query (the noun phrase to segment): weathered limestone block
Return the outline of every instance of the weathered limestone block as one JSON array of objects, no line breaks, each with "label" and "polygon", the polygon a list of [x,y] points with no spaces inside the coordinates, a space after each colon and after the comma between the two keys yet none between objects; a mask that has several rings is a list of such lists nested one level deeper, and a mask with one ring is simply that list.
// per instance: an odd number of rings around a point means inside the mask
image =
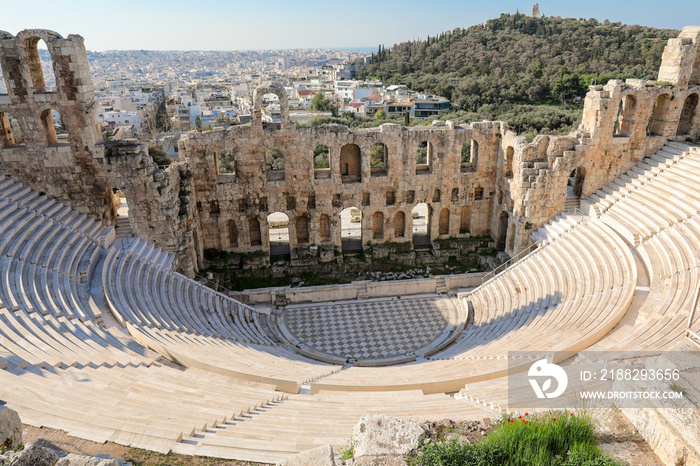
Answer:
[{"label": "weathered limestone block", "polygon": [[7,456],[4,460],[4,466],[55,466],[59,459],[58,454],[53,450],[49,448],[40,446],[36,444],[27,444],[23,450],[14,452]]},{"label": "weathered limestone block", "polygon": [[425,429],[419,424],[413,421],[394,418],[386,415],[364,415],[353,429],[354,458],[385,456],[402,456],[417,448],[426,434]]},{"label": "weathered limestone block", "polygon": [[319,447],[298,453],[279,463],[278,466],[308,466],[312,465],[317,466],[334,466],[336,465],[331,444]]},{"label": "weathered limestone block", "polygon": [[119,461],[115,459],[92,456],[81,455],[70,453],[58,461],[54,466],[119,466]]},{"label": "weathered limestone block", "polygon": [[22,424],[19,416],[17,412],[5,406],[0,406],[0,447],[10,449],[18,448],[22,443]]}]

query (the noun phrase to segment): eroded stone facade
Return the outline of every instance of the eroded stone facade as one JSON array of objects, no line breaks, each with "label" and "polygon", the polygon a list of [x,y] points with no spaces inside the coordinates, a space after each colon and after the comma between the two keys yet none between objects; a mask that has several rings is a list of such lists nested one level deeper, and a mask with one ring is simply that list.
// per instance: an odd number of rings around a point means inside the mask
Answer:
[{"label": "eroded stone facade", "polygon": [[[23,31],[16,36],[0,32],[0,53],[9,95],[0,95],[1,171],[110,223],[115,217],[112,189],[122,189],[129,203],[131,225],[136,234],[176,253],[182,270],[192,274],[202,263],[205,248],[268,256],[270,231],[267,215],[276,212],[287,214],[291,259],[300,263],[311,257],[328,262],[342,249],[340,212],[352,206],[362,211],[362,243],[412,242],[412,208],[424,201],[427,205],[429,238],[491,234],[497,244],[512,255],[530,245],[530,232],[565,209],[568,181],[574,175],[573,195],[585,198],[664,145],[668,139],[684,140],[700,136],[700,27],[686,27],[678,38],[668,41],[657,83],[632,79],[592,87],[586,97],[581,128],[567,136],[538,136],[530,144],[503,122],[485,122],[456,126],[449,121],[440,126],[406,128],[393,124],[353,132],[346,127],[296,128],[289,120],[285,92],[271,83],[255,91],[253,124],[205,132],[193,132],[179,141],[180,160],[164,171],[157,168],[140,144],[113,147],[103,142],[98,128],[94,95],[82,38],[72,35],[65,39],[53,32],[41,30]],[[36,40],[44,39],[53,57],[58,92],[47,93],[36,67]],[[58,144],[44,113],[49,108],[59,109],[69,133],[68,144]],[[280,98],[280,123],[263,123],[262,95],[275,92]],[[327,146],[330,168],[314,168],[314,149]],[[24,144],[17,145],[5,114],[16,117],[24,134]],[[372,146],[380,142],[386,146],[384,164],[371,163]],[[470,140],[469,161],[462,159],[463,145]],[[265,157],[281,153],[282,157],[273,167]],[[425,164],[416,154],[427,148]]]}]

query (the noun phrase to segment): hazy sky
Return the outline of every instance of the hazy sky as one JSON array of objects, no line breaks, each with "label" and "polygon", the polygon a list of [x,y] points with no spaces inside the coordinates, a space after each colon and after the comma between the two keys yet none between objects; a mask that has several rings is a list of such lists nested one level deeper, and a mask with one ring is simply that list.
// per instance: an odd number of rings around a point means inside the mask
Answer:
[{"label": "hazy sky", "polygon": [[[246,1],[232,0],[115,0],[0,0],[0,29],[14,34],[23,29],[36,28],[51,29],[65,36],[72,33],[83,35],[88,50],[131,49],[183,50],[188,49],[217,50],[302,48],[313,47],[374,47],[381,43],[389,47],[395,43],[481,23],[502,13],[530,13],[534,2],[506,0],[497,1],[409,0],[356,0],[341,2],[334,0],[283,1],[279,0]],[[700,0],[676,0],[671,2],[656,0],[608,0],[568,1],[540,0],[542,14],[549,16],[607,19],[624,23],[679,29],[686,25],[700,24]]]}]

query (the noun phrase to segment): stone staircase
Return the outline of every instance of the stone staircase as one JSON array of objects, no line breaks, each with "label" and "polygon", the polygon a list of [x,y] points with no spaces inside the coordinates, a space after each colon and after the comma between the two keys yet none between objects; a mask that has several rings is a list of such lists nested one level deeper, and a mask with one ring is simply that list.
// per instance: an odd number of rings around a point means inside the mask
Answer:
[{"label": "stone staircase", "polygon": [[129,221],[129,217],[119,216],[116,220],[116,224],[115,228],[116,232],[116,238],[127,238],[133,236],[131,226]]}]

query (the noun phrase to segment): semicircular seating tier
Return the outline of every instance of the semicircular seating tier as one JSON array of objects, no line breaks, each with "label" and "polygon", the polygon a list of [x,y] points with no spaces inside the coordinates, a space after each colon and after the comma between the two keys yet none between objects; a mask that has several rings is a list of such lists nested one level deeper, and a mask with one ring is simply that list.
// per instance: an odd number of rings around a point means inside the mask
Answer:
[{"label": "semicircular seating tier", "polygon": [[[10,179],[0,176],[0,399],[18,411],[25,423],[62,429],[75,436],[100,442],[109,441],[150,449],[272,463],[309,448],[329,443],[338,448],[345,446],[361,414],[380,413],[416,419],[479,419],[507,406],[506,351],[531,349],[542,350],[667,349],[682,336],[695,290],[700,284],[700,199],[700,151],[684,144],[670,143],[583,202],[584,215],[561,215],[532,234],[541,247],[471,293],[459,296],[472,318],[452,343],[428,359],[390,367],[344,367],[318,362],[298,354],[280,342],[276,320],[174,272],[173,256],[137,239],[115,240],[114,230]],[[125,329],[110,325],[113,315]]]}]

